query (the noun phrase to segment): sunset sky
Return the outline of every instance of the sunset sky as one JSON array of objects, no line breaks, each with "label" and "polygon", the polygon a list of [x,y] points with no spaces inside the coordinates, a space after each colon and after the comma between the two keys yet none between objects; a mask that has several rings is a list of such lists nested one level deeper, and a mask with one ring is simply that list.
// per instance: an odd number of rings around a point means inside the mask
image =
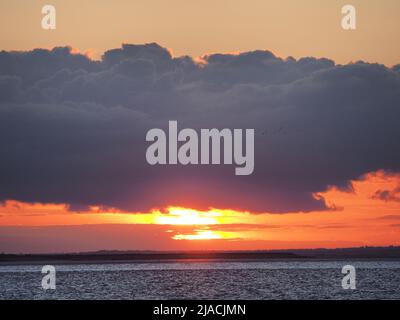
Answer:
[{"label": "sunset sky", "polygon": [[[341,64],[360,60],[383,63],[391,66],[399,63],[400,45],[398,40],[400,25],[398,15],[400,4],[398,0],[356,0],[348,1],[336,0],[332,1],[318,0],[218,0],[189,1],[185,0],[152,0],[142,1],[118,0],[114,1],[98,0],[42,0],[6,0],[0,2],[0,36],[1,50],[22,50],[69,45],[100,59],[101,54],[108,49],[118,47],[123,43],[142,43],[155,42],[172,50],[175,55],[189,55],[195,57],[211,53],[241,52],[262,49],[270,50],[281,57],[293,56],[297,58],[307,56],[330,58]],[[358,28],[356,32],[346,32],[339,26],[342,17],[341,8],[348,3],[354,5],[357,10]],[[52,4],[56,7],[58,16],[57,29],[51,32],[44,32],[41,28],[41,7],[46,4]]]},{"label": "sunset sky", "polygon": [[[243,250],[400,245],[400,19],[400,2],[396,0],[350,1],[357,8],[357,30],[346,31],[341,28],[341,7],[349,1],[297,0],[204,1],[158,0],[139,1],[117,0],[21,1],[0,2],[0,165],[0,252],[69,252],[105,250]],[[255,128],[255,170],[251,176],[235,176],[230,165],[150,166],[146,161],[146,132],[152,128],[167,128],[168,120],[177,120],[180,128]],[[52,3],[57,9],[57,30],[41,29],[41,6]]]}]

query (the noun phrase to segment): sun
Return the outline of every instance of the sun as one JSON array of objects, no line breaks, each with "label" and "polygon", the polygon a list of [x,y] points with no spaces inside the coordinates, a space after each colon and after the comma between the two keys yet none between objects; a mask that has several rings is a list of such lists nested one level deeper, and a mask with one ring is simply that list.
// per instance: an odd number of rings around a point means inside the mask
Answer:
[{"label": "sun", "polygon": [[180,207],[167,207],[167,214],[160,214],[155,217],[155,224],[180,225],[214,225],[219,223],[218,218],[222,214],[217,212],[212,211],[208,211],[204,212]]},{"label": "sun", "polygon": [[191,234],[177,234],[172,237],[172,239],[177,240],[209,240],[222,239],[223,235],[220,234],[211,230],[203,230],[199,229],[201,230],[194,230],[195,233]]},{"label": "sun", "polygon": [[158,210],[155,214],[154,223],[157,224],[175,226],[194,226],[193,230],[187,233],[186,232],[182,233],[181,230],[172,236],[172,239],[177,240],[214,240],[231,238],[232,236],[225,232],[218,230],[213,230],[213,226],[222,224],[225,217],[225,212],[220,210],[198,211],[198,210],[180,207],[171,206],[166,209],[166,213],[162,213]]}]

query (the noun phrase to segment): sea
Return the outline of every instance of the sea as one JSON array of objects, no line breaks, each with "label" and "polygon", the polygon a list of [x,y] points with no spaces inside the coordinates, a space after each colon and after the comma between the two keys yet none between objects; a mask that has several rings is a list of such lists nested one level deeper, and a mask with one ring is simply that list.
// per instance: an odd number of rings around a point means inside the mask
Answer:
[{"label": "sea", "polygon": [[[298,300],[321,299],[326,300],[335,299],[400,299],[400,261],[239,261],[181,261],[89,264],[55,264],[55,289],[42,289],[42,279],[47,274],[42,274],[42,265],[0,265],[0,299],[43,299],[104,299],[108,300],[121,299],[125,300],[140,299],[202,299],[206,300],[219,299],[233,300],[240,299],[293,299]],[[341,273],[346,265],[355,266],[355,288],[344,289],[342,283],[346,274]]]}]

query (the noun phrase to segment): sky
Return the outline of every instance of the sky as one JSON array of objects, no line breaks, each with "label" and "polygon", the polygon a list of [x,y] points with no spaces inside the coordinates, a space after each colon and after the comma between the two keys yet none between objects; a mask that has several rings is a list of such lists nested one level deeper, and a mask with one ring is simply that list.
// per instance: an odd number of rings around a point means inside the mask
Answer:
[{"label": "sky", "polygon": [[154,210],[149,213],[128,213],[115,210],[107,212],[94,208],[84,212],[70,212],[65,205],[39,204],[29,204],[12,201],[5,202],[1,208],[0,223],[0,252],[71,252],[105,250],[223,250],[293,249],[322,247],[329,248],[367,246],[399,245],[400,213],[400,192],[393,201],[377,197],[380,191],[397,189],[399,185],[400,175],[387,175],[382,171],[353,182],[354,189],[350,192],[338,190],[333,188],[322,195],[337,207],[329,212],[317,211],[305,214],[296,213],[255,215],[248,212],[212,209],[205,211],[185,208],[171,207],[164,211]]},{"label": "sky", "polygon": [[[172,50],[176,56],[187,55],[196,57],[211,53],[243,52],[258,49],[267,49],[282,57],[293,56],[297,58],[308,56],[330,58],[341,64],[361,60],[381,63],[391,66],[398,63],[400,52],[399,36],[400,24],[398,17],[400,3],[396,0],[357,0],[347,1],[301,0],[207,0],[201,1],[173,0],[169,1],[159,0],[136,1],[122,0],[111,1],[103,0],[42,0],[5,0],[0,2],[0,42],[3,50],[26,50],[38,47],[45,48],[68,45],[99,58],[103,52],[111,48],[119,47],[123,43],[132,43],[136,44],[154,42]],[[41,28],[41,7],[46,4],[53,4],[57,10],[57,30],[45,33]],[[353,4],[357,10],[357,31],[347,32],[341,28],[341,8],[347,4]]]},{"label": "sky", "polygon": [[[180,1],[51,1],[57,11],[57,30],[42,30],[41,25],[41,7],[49,1],[1,1],[0,8],[0,130],[0,252],[71,252],[101,250],[242,250],[399,245],[400,211],[400,58],[398,1],[351,1],[357,10],[357,29],[346,31],[341,28],[341,1]],[[253,175],[235,176],[232,165],[149,165],[146,161],[146,132],[154,128],[167,129],[169,120],[176,120],[179,128],[255,129],[255,165]]]}]

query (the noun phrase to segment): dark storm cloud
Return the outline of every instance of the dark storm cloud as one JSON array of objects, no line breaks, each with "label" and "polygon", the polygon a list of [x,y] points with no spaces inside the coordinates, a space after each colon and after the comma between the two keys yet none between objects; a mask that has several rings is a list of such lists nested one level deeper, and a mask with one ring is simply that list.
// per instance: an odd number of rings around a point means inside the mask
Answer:
[{"label": "dark storm cloud", "polygon": [[[261,212],[309,211],[326,208],[324,200],[313,197],[311,193],[323,191],[329,186],[348,187],[350,180],[377,169],[400,171],[400,75],[398,67],[388,68],[382,65],[363,63],[336,66],[332,60],[309,58],[283,60],[266,51],[247,52],[238,55],[216,54],[203,57],[205,63],[196,63],[189,57],[174,58],[167,50],[155,44],[142,45],[128,45],[106,52],[102,61],[93,61],[66,48],[25,52],[0,52],[0,142],[3,150],[0,159],[0,198],[34,202],[66,203],[78,208],[93,205],[109,206],[131,211],[174,205],[202,208],[213,207],[239,209]],[[178,120],[178,128],[255,128],[255,172],[249,176],[235,176],[232,166],[150,166],[145,162],[146,131],[156,127],[167,128],[168,120]]]}]

